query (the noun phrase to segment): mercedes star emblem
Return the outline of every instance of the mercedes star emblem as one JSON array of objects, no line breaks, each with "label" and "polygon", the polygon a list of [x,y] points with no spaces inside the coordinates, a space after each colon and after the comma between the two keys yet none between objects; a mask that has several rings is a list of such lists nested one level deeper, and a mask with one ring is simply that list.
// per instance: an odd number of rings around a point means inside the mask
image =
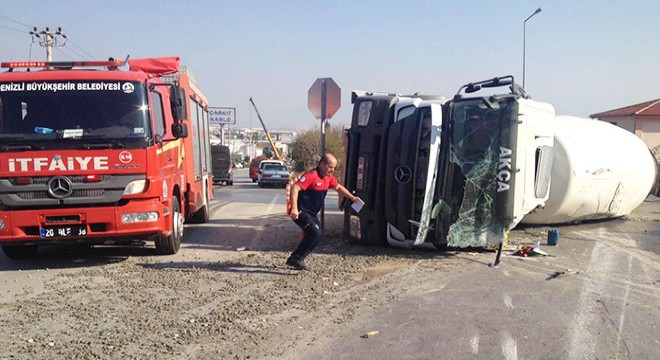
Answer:
[{"label": "mercedes star emblem", "polygon": [[58,199],[62,199],[67,197],[71,195],[73,190],[71,181],[68,177],[60,176],[55,176],[49,180],[47,184],[48,188],[48,193],[53,197]]}]

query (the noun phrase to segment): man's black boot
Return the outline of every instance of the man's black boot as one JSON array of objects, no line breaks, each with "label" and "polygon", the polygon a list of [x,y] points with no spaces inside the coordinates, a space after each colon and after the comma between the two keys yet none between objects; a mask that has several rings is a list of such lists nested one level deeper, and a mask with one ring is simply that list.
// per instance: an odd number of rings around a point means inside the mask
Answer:
[{"label": "man's black boot", "polygon": [[298,258],[292,254],[288,259],[287,258],[286,264],[295,268],[299,270],[309,270],[309,267],[305,264],[304,260]]}]

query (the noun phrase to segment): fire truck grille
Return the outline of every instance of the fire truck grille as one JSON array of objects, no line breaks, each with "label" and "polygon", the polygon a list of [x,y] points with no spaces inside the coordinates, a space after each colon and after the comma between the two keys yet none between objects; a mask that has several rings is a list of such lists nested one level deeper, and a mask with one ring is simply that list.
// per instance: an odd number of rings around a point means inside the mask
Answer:
[{"label": "fire truck grille", "polygon": [[[39,184],[43,185],[47,184],[51,177],[45,177],[32,177],[31,180],[32,184]],[[73,184],[81,184],[85,182],[85,176],[79,175],[74,175],[72,176],[67,176]],[[112,178],[112,175],[106,175],[101,175],[99,181],[107,181]],[[10,180],[12,184],[16,185],[18,182],[17,177]]]},{"label": "fire truck grille", "polygon": [[99,197],[103,195],[105,190],[101,189],[92,189],[90,190],[74,190],[72,194],[72,197]]},{"label": "fire truck grille", "polygon": [[[104,189],[92,189],[88,190],[74,190],[70,197],[73,198],[96,197],[101,197],[104,193]],[[19,198],[26,200],[43,199],[47,199],[51,198],[47,191],[31,191],[29,192],[21,192],[16,194]]]},{"label": "fire truck grille", "polygon": [[121,205],[124,190],[132,181],[146,181],[145,174],[106,174],[101,176],[66,175],[8,178],[0,178],[0,211],[6,211],[6,209],[36,208],[50,208],[54,206],[73,207],[116,206]]},{"label": "fire truck grille", "polygon": [[23,192],[17,193],[17,196],[22,199],[28,200],[39,199],[45,199],[49,198],[48,193],[45,191],[32,191],[30,192]]}]

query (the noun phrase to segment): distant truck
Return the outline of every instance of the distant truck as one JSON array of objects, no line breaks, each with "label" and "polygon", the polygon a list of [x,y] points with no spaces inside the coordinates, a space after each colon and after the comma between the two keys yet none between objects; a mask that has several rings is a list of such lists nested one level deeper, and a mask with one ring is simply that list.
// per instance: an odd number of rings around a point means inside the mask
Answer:
[{"label": "distant truck", "polygon": [[[640,204],[648,194],[655,179],[657,170],[648,149],[635,145],[635,140],[606,129],[585,143],[597,148],[579,147],[580,138],[590,137],[600,125],[594,120],[589,123],[570,121],[555,116],[555,109],[549,104],[531,100],[509,75],[464,85],[452,99],[431,96],[354,92],[352,98],[354,106],[351,128],[346,131],[345,185],[366,202],[359,214],[344,206],[344,235],[353,240],[366,243],[410,247],[427,242],[439,248],[494,245],[501,243],[506,233],[528,216],[529,222],[544,223],[623,216]],[[478,97],[466,96],[482,89],[509,85],[510,93]],[[592,153],[607,146],[623,155],[610,162]],[[557,215],[567,202],[575,208]],[[570,173],[591,170],[592,176]],[[600,170],[588,165],[593,157]],[[573,186],[577,179],[584,182],[579,186]],[[607,205],[593,206],[594,202]]]},{"label": "distant truck", "polygon": [[63,62],[2,62],[0,66],[8,70],[0,74],[0,244],[8,258],[19,259],[34,256],[40,245],[77,243],[110,244],[132,241],[154,240],[157,254],[174,254],[178,251],[184,234],[184,221],[203,223],[208,221],[212,187],[207,99],[188,70],[179,66],[179,57],[128,60],[128,70],[120,70],[126,63],[121,61]]},{"label": "distant truck", "polygon": [[233,186],[233,168],[231,158],[231,153],[229,147],[224,145],[211,145],[212,168],[213,176],[213,182],[217,184],[224,182],[226,185]]}]

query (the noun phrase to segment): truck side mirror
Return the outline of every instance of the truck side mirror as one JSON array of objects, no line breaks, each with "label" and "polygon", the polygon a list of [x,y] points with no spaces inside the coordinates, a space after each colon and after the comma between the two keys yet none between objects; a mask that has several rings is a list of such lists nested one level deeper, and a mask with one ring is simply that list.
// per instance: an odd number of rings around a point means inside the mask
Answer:
[{"label": "truck side mirror", "polygon": [[172,124],[171,129],[173,136],[177,138],[184,138],[188,137],[188,132],[187,125],[182,123],[176,123]]},{"label": "truck side mirror", "polygon": [[170,101],[173,114],[175,121],[179,121],[185,119],[186,119],[187,115],[186,98],[185,90],[177,86],[173,86],[172,90],[170,93]]}]

